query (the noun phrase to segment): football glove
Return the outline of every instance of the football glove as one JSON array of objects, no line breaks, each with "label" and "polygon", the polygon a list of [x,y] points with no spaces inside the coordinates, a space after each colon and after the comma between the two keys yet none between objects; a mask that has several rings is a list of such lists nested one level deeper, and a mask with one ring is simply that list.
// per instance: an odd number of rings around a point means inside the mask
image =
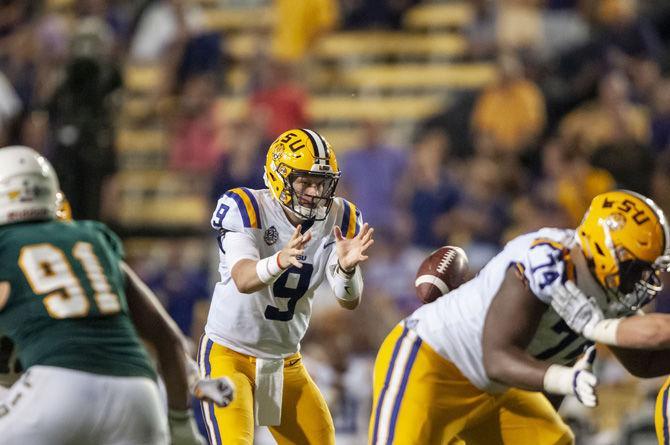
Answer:
[{"label": "football glove", "polygon": [[208,402],[216,404],[217,406],[224,407],[228,406],[234,398],[235,391],[235,387],[232,381],[226,377],[214,379],[207,378],[198,380],[195,385],[192,391],[192,394],[199,399]]},{"label": "football glove", "polygon": [[206,445],[206,441],[199,433],[193,416],[193,412],[189,409],[185,410],[174,410],[170,409],[168,413],[168,418],[171,441],[171,445]]},{"label": "football glove", "polygon": [[585,352],[581,358],[577,361],[573,367],[569,367],[558,365],[551,365],[547,370],[544,376],[544,388],[548,393],[566,395],[574,395],[578,401],[587,407],[595,407],[598,403],[596,389],[598,381],[595,375],[591,371],[596,354],[595,346],[591,345]]},{"label": "football glove", "polygon": [[551,306],[557,313],[575,333],[582,335],[585,331],[592,331],[593,327],[605,318],[603,312],[597,305],[594,299],[588,296],[578,288],[574,282],[567,280],[564,285],[559,285],[555,287],[552,297]]},{"label": "football glove", "polygon": [[188,356],[185,357],[186,363],[188,384],[190,393],[200,400],[215,404],[221,407],[225,407],[231,403],[234,398],[235,392],[235,387],[233,382],[227,377],[223,377],[215,379],[207,378],[200,378],[198,368],[196,362]]}]

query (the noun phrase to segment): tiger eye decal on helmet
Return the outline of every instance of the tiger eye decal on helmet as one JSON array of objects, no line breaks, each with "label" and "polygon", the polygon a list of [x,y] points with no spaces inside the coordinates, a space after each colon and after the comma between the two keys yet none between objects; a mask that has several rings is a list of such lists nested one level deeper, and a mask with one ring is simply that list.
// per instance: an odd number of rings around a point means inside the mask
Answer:
[{"label": "tiger eye decal on helmet", "polygon": [[[317,132],[307,129],[293,129],[283,133],[271,144],[266,157],[264,180],[274,198],[280,202],[284,207],[302,219],[309,219],[320,220],[325,219],[331,207],[335,191],[340,174],[335,155],[328,142]],[[302,190],[296,190],[295,184],[299,177]],[[303,190],[313,190],[317,193],[308,193]]]},{"label": "tiger eye decal on helmet", "polygon": [[652,200],[632,191],[618,190],[599,195],[594,198],[577,231],[579,244],[588,262],[593,275],[609,296],[631,310],[635,310],[651,301],[661,289],[659,271],[667,270],[670,263],[669,228],[664,213]]}]

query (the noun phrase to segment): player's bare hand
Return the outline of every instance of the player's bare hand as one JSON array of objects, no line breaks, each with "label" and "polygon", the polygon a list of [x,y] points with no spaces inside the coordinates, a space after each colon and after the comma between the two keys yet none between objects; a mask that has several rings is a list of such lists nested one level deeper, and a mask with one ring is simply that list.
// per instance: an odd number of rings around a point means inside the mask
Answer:
[{"label": "player's bare hand", "polygon": [[374,230],[366,222],[357,236],[350,239],[344,237],[339,226],[335,226],[333,231],[336,241],[336,250],[340,266],[346,272],[350,272],[360,263],[368,259],[366,253],[368,249],[375,241],[372,237]]},{"label": "player's bare hand", "polygon": [[297,257],[303,254],[305,245],[311,240],[312,234],[310,229],[305,234],[301,234],[301,225],[297,225],[290,240],[288,242],[279,253],[278,260],[280,268],[285,269],[292,265],[301,269],[302,264]]}]

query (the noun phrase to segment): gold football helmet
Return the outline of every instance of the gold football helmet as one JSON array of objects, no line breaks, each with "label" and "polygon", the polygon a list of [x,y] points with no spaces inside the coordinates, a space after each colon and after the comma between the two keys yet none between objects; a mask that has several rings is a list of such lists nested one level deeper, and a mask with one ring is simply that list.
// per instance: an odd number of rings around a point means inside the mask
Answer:
[{"label": "gold football helmet", "polygon": [[593,275],[609,297],[629,310],[637,310],[652,300],[662,288],[659,275],[660,271],[668,271],[670,267],[670,233],[667,220],[663,212],[652,200],[637,193],[625,190],[617,190],[598,195],[594,198],[577,231],[578,240]]},{"label": "gold football helmet", "polygon": [[327,141],[315,131],[307,129],[294,129],[282,133],[271,145],[268,151],[265,165],[264,180],[274,197],[286,208],[301,219],[308,220],[321,220],[325,219],[331,207],[336,187],[341,173],[338,167],[335,154]]}]

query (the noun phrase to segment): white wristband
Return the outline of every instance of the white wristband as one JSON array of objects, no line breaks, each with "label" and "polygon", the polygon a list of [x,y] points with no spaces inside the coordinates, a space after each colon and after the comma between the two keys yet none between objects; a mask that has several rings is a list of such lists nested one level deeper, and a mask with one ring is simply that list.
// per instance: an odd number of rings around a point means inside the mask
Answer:
[{"label": "white wristband", "polygon": [[259,278],[261,282],[265,284],[269,284],[275,281],[282,273],[285,269],[281,268],[278,261],[279,251],[273,255],[269,257],[259,260],[256,265],[256,271]]},{"label": "white wristband", "polygon": [[584,329],[583,336],[588,339],[602,344],[616,346],[617,342],[616,334],[617,332],[618,326],[622,319],[619,318],[615,319],[608,319],[602,320],[595,324],[595,326],[586,325]]},{"label": "white wristband", "polygon": [[546,371],[543,380],[543,386],[545,391],[551,394],[569,395],[573,393],[573,386],[574,370],[569,367],[553,364]]}]

